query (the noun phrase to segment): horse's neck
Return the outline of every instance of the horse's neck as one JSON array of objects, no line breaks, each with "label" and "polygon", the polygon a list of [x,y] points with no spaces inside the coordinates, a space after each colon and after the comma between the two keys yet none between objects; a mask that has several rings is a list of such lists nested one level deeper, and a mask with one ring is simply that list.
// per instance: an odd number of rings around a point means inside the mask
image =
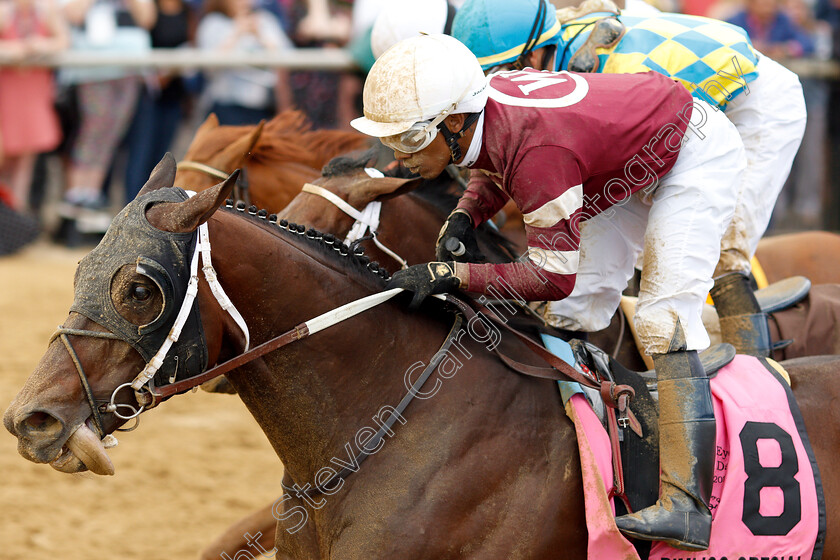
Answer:
[{"label": "horse's neck", "polygon": [[302,163],[289,161],[278,164],[270,164],[259,161],[249,161],[247,167],[251,184],[255,186],[251,191],[252,200],[257,206],[279,214],[281,210],[294,201],[295,197],[300,193],[301,185],[312,181],[320,177],[320,170]]},{"label": "horse's neck", "polygon": [[[446,325],[418,315],[407,323],[408,315],[387,303],[265,356],[227,375],[237,392],[263,429],[290,474],[307,480],[331,457],[342,451],[345,442],[353,439],[359,418],[373,415],[384,404],[396,405],[406,392],[402,375],[419,356],[428,361],[446,337]],[[222,285],[250,328],[252,348],[310,319],[346,303],[371,294],[373,290],[330,266],[340,267],[336,259],[313,252],[314,258],[304,253],[309,241],[291,241],[284,235],[278,238],[241,218],[227,215],[211,222],[211,243],[214,239],[213,262]],[[210,355],[228,356],[237,353],[241,336],[235,324],[225,320],[224,333]]]}]

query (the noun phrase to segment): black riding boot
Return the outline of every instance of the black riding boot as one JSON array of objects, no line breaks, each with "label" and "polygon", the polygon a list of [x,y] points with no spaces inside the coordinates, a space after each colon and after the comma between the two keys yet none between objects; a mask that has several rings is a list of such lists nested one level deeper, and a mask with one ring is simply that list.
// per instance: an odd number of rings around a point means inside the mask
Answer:
[{"label": "black riding boot", "polygon": [[762,312],[751,287],[747,275],[736,272],[724,275],[715,280],[715,284],[710,293],[715,305],[720,321],[722,341],[734,345],[738,353],[768,358],[771,354],[772,344],[770,335],[767,314]]},{"label": "black riding boot", "polygon": [[660,497],[656,504],[635,513],[617,517],[616,522],[619,529],[629,537],[645,540],[663,541],[675,548],[694,551],[708,549],[711,529],[711,513],[709,507],[713,478],[715,446],[715,422],[709,382],[696,351],[687,351],[683,349],[653,356],[658,381],[660,414],[659,420],[660,432],[659,436],[661,479]]}]

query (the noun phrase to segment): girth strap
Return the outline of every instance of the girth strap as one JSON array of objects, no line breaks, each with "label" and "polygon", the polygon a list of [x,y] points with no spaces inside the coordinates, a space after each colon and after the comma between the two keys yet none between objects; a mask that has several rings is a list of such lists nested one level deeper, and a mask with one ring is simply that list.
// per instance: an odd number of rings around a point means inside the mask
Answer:
[{"label": "girth strap", "polygon": [[[529,348],[553,367],[547,368],[526,365],[510,358],[495,348],[494,352],[508,367],[521,374],[560,381],[566,377],[585,386],[598,389],[607,408],[608,432],[611,448],[614,484],[609,493],[609,498],[616,497],[622,500],[629,512],[633,511],[626,495],[619,441],[618,426],[625,428],[629,427],[639,438],[643,437],[641,426],[629,406],[635,391],[630,385],[620,385],[612,381],[586,377],[567,363],[503,321],[489,308],[471,300],[480,313],[501,327],[512,333]],[[470,319],[478,314],[465,302],[448,294],[445,299],[455,305]]]}]

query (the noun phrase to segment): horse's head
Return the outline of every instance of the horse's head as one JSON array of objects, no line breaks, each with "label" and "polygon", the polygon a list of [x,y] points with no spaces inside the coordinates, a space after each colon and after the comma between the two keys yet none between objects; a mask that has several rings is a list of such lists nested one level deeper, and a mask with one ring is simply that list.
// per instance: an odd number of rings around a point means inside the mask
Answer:
[{"label": "horse's head", "polygon": [[409,179],[405,178],[385,177],[375,169],[365,167],[374,157],[373,151],[367,151],[359,157],[341,156],[334,159],[323,169],[322,176],[303,186],[303,191],[294,198],[279,215],[301,223],[305,223],[337,234],[341,234],[341,228],[337,226],[343,222],[354,223],[352,218],[322,194],[325,190],[358,211],[363,211],[369,203],[377,201],[381,202],[412,190],[419,186],[423,180],[418,177]]},{"label": "horse's head", "polygon": [[[247,197],[254,205],[275,212],[285,207],[300,190],[302,185],[321,176],[319,171],[332,157],[368,147],[369,139],[360,133],[334,130],[311,130],[311,125],[303,114],[297,111],[286,111],[277,115],[269,122],[255,126],[220,126],[217,118],[211,114],[198,130],[179,168],[175,184],[194,190],[202,190],[209,187],[235,169],[240,168],[247,172]],[[236,195],[246,201],[245,191]]]},{"label": "horse's head", "polygon": [[[196,305],[181,307],[184,301],[192,302],[188,287],[198,226],[206,221],[228,196],[238,175],[234,173],[228,180],[191,198],[183,190],[174,188],[175,160],[167,153],[137,197],[119,213],[100,244],[80,261],[74,283],[74,299],[68,318],[52,338],[44,356],[4,415],[4,425],[19,441],[19,452],[30,461],[48,463],[65,473],[89,469],[98,474],[113,474],[113,469],[101,439],[123,425],[137,408],[134,391],[126,384],[136,379],[141,371],[154,371],[153,383],[162,384],[201,373],[208,363],[207,345]],[[167,352],[159,351],[177,322],[184,322],[179,342]]]},{"label": "horse's head", "polygon": [[236,169],[243,168],[252,151],[259,140],[264,128],[264,122],[250,126],[220,126],[216,114],[210,114],[198,129],[188,149],[183,162],[179,164],[174,184],[195,191],[202,191],[213,186],[225,178]]}]

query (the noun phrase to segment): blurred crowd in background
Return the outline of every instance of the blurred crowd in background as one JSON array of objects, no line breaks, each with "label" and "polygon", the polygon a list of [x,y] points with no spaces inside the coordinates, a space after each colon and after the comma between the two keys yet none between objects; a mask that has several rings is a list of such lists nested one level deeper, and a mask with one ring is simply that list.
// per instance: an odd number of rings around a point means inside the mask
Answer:
[{"label": "blurred crowd in background", "polygon": [[[365,73],[373,63],[370,40],[372,26],[388,3],[441,5],[442,0],[0,0],[0,56],[7,60],[71,50],[140,53],[153,49],[197,48],[215,52],[295,49],[303,47],[346,48],[359,65],[356,71],[338,72],[248,68],[182,72],[132,70],[116,67],[47,68],[0,66],[0,256],[21,244],[15,236],[46,236],[67,246],[80,243],[84,233],[104,232],[114,211],[135,196],[165,151],[176,151],[179,138],[188,140],[208,114],[214,111],[222,125],[252,124],[292,107],[305,113],[315,128],[349,129],[349,121],[362,113],[361,96]],[[746,29],[758,51],[781,61],[799,58],[840,59],[840,0],[651,0],[655,8],[727,20]],[[824,220],[835,132],[840,123],[831,110],[840,91],[831,81],[801,76],[809,114],[805,138],[771,224],[771,232],[832,227]],[[51,185],[57,185],[54,204],[46,205]],[[573,2],[552,0],[558,8]],[[451,1],[455,9],[463,2]]]}]

